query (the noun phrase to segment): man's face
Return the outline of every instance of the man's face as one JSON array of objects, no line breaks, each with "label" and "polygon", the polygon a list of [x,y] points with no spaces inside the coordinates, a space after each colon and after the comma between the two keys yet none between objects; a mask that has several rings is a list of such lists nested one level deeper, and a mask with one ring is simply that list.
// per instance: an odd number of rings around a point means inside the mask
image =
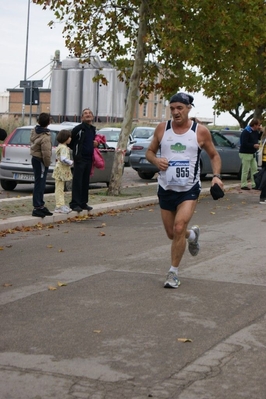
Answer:
[{"label": "man's face", "polygon": [[93,115],[92,111],[90,110],[84,110],[82,116],[82,122],[84,122],[88,124],[92,123],[94,118]]},{"label": "man's face", "polygon": [[182,103],[176,102],[177,103],[172,103],[170,104],[170,108],[171,114],[175,123],[179,125],[181,124],[188,119],[188,114],[190,110],[190,108],[186,105]]}]

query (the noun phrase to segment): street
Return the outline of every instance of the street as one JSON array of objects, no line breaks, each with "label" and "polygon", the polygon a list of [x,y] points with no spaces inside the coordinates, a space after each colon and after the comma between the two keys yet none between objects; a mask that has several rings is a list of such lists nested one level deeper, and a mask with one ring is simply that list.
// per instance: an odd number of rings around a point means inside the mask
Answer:
[{"label": "street", "polygon": [[1,306],[0,399],[71,399],[76,398],[105,399],[142,399],[150,397],[158,399],[236,399],[241,398],[264,399],[266,390],[265,376],[266,334],[266,278],[264,240],[266,229],[265,209],[258,202],[258,192],[245,193],[232,190],[222,200],[214,201],[207,195],[199,201],[192,223],[201,226],[201,251],[197,257],[191,257],[187,250],[180,266],[181,286],[176,290],[164,289],[163,284],[170,265],[170,245],[162,226],[158,205],[121,212],[115,212],[86,220],[49,226],[44,229],[19,232],[2,237],[0,302]]},{"label": "street", "polygon": [[[136,171],[135,171],[130,167],[125,167],[123,176],[122,181],[122,187],[132,185],[147,184],[154,183],[158,180],[155,177],[150,180],[144,180],[139,177]],[[33,188],[33,184],[18,184],[16,188],[12,191],[5,191],[0,186],[0,199],[6,198],[21,197],[31,195]],[[224,176],[224,180],[229,182],[233,184],[234,183],[239,183],[235,176],[231,176],[227,175],[228,176]],[[54,186],[47,184],[45,193],[54,193]],[[205,182],[208,182],[207,184],[209,187],[210,176],[207,176],[202,182],[202,187],[205,187]],[[91,185],[90,189],[102,187],[106,187],[106,184],[94,184],[96,185]]]}]

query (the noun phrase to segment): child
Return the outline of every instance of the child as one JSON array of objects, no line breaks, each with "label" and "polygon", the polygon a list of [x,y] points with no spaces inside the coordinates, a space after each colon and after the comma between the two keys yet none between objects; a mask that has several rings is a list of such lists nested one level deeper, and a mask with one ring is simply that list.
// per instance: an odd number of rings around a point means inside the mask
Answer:
[{"label": "child", "polygon": [[72,180],[72,176],[71,167],[73,165],[73,161],[70,158],[70,151],[67,145],[71,142],[71,131],[67,130],[60,130],[57,136],[57,140],[59,144],[56,150],[56,165],[52,176],[55,180],[55,193],[56,207],[54,212],[59,213],[67,213],[71,212],[71,209],[65,205],[64,190],[64,185],[65,181]]}]

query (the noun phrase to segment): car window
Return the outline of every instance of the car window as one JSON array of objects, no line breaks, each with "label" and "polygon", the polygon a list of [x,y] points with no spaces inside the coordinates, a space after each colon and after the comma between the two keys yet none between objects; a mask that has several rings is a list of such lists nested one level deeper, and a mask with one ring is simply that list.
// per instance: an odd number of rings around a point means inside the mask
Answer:
[{"label": "car window", "polygon": [[[31,129],[29,128],[20,128],[18,129],[17,129],[13,136],[11,138],[9,142],[9,144],[22,145],[30,145],[30,141]],[[58,143],[56,139],[58,132],[59,131],[50,130],[52,145],[57,147]]]},{"label": "car window", "polygon": [[155,129],[154,128],[150,128],[149,130],[149,128],[141,129],[136,128],[133,133],[133,137],[135,138],[139,138],[148,139],[153,133]]},{"label": "car window", "polygon": [[25,129],[21,128],[23,129],[17,129],[13,136],[11,138],[9,142],[9,144],[24,145],[29,145],[30,143],[30,141],[31,129]]},{"label": "car window", "polygon": [[223,136],[216,132],[212,132],[212,137],[214,144],[214,145],[222,147],[231,147],[231,143]]},{"label": "car window", "polygon": [[103,135],[104,137],[105,135],[106,141],[113,142],[118,142],[120,133],[119,131],[99,131],[99,134]]},{"label": "car window", "polygon": [[239,143],[240,139],[241,138],[235,135],[228,134],[228,136],[226,133],[225,135],[232,143],[237,144]]}]

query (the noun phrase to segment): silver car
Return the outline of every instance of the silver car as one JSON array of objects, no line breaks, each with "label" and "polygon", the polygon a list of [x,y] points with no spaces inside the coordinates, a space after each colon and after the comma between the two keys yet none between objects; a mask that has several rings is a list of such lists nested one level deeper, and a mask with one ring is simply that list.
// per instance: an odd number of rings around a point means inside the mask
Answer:
[{"label": "silver car", "polygon": [[[220,133],[215,131],[211,132],[213,143],[221,158],[222,164],[221,174],[229,174],[236,175],[239,180],[241,177],[241,161],[239,157],[239,147],[233,143]],[[140,178],[145,179],[152,179],[159,170],[146,159],[145,155],[152,138],[151,136],[148,140],[139,142],[138,141],[132,146],[129,161],[132,168],[137,171]],[[212,169],[210,159],[206,152],[202,149],[200,157],[201,178],[205,177],[208,174],[212,174]],[[160,156],[160,151],[158,151],[158,156]]]},{"label": "silver car", "polygon": [[[121,128],[113,127],[104,127],[97,131],[97,135],[98,134],[105,136],[106,140],[106,142],[109,148],[113,148],[116,150],[119,138],[121,132]],[[129,166],[129,156],[131,151],[131,147],[133,143],[133,140],[131,135],[130,134],[128,141],[127,148],[125,156],[124,161],[125,166]]]},{"label": "silver car", "polygon": [[[9,191],[14,190],[18,183],[34,183],[34,176],[31,162],[30,147],[30,139],[31,131],[35,126],[26,126],[16,128],[7,138],[2,146],[2,156],[0,164],[0,182],[3,189]],[[93,176],[91,176],[90,183],[106,183],[108,187],[110,181],[115,150],[102,145],[100,149],[105,161],[105,170],[100,170],[95,167]],[[72,130],[74,126],[70,123],[68,124],[65,123],[61,124],[51,124],[47,127],[50,129],[52,144],[52,157],[47,176],[47,184],[55,184],[52,174],[55,166],[56,157],[55,150],[58,143],[56,139],[58,132],[63,129],[67,129]],[[68,188],[72,185],[68,184]]]}]

